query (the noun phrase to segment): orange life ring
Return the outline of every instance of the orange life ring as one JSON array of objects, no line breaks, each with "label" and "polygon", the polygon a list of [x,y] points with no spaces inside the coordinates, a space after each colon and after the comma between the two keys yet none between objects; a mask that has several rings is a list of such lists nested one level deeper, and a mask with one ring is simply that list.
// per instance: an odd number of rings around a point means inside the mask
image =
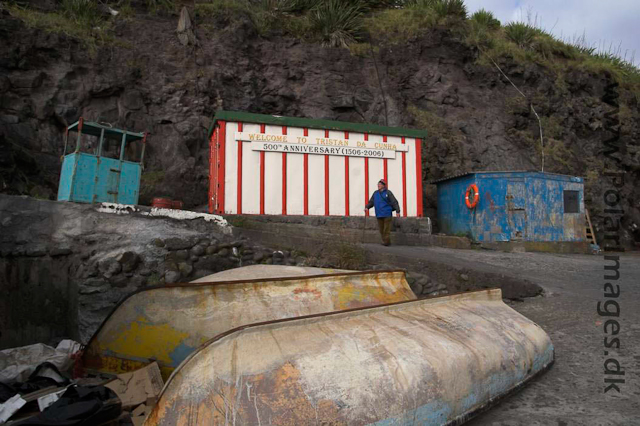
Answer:
[{"label": "orange life ring", "polygon": [[[479,200],[479,192],[478,188],[476,184],[471,184],[467,189],[465,195],[465,200],[466,206],[470,209],[471,209],[475,208]],[[470,200],[470,194],[473,189],[473,200]]]}]

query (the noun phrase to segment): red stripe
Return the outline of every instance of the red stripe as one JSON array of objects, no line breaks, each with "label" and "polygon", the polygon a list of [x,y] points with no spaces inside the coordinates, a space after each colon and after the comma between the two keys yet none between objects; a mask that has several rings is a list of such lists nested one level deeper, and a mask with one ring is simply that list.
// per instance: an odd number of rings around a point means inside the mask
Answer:
[{"label": "red stripe", "polygon": [[[368,157],[364,157],[364,169],[365,189],[364,193],[365,199],[365,205],[367,204],[369,200],[368,196],[369,184],[369,164]],[[366,132],[364,135],[364,140],[368,142],[368,135]],[[365,210],[365,216],[369,216],[369,210]]]},{"label": "red stripe", "polygon": [[[265,214],[265,152],[261,150],[260,155],[260,214]],[[265,125],[261,123],[260,128],[260,132],[265,134]]]},{"label": "red stripe", "polygon": [[[349,200],[350,202],[350,194],[349,171],[349,157],[345,155],[345,215],[348,216],[350,215]],[[349,132],[345,131],[345,139],[349,139]]]},{"label": "red stripe", "polygon": [[[282,215],[287,215],[287,153],[282,153]],[[282,125],[282,134],[287,136],[287,127]]]},{"label": "red stripe", "polygon": [[[402,209],[403,215],[405,218],[407,215],[407,194],[406,171],[406,152],[402,151],[402,174],[403,196],[403,205]],[[402,143],[404,146],[405,142],[405,138],[403,137],[402,137]]]},{"label": "red stripe", "polygon": [[[308,154],[305,153],[304,156],[303,170],[304,178],[304,215],[308,215],[308,159]],[[304,136],[307,137],[308,135],[308,129],[304,127]]]},{"label": "red stripe", "polygon": [[222,215],[225,211],[225,171],[226,167],[225,163],[226,143],[226,121],[220,121],[220,130],[218,136],[218,156],[217,160],[218,168],[218,177],[217,188],[218,196],[216,197],[217,203],[217,212]]},{"label": "red stripe", "polygon": [[[384,179],[388,187],[389,184],[388,179],[388,159],[385,158],[383,161],[383,171]],[[387,136],[383,136],[383,143],[386,143],[387,141]]]},{"label": "red stripe", "polygon": [[[237,214],[242,214],[242,165],[243,145],[243,141],[239,140],[238,143],[238,150],[237,157],[238,155],[237,174]],[[243,123],[239,121],[238,126],[238,131],[241,132],[243,131]]]},{"label": "red stripe", "polygon": [[387,184],[387,186],[389,185],[388,178],[388,167],[387,160],[389,160],[385,158],[383,161],[383,171],[384,179]]},{"label": "red stripe", "polygon": [[208,202],[208,210],[210,214],[213,214],[214,212],[213,198],[216,181],[215,176],[215,166],[216,162],[215,162],[217,130],[218,129],[214,129],[210,141],[210,154],[209,161],[210,159],[209,174],[209,189],[208,193],[209,197]]},{"label": "red stripe", "polygon": [[[330,156],[326,155],[324,156],[325,162],[325,215],[328,216],[329,214],[329,157]],[[325,138],[329,138],[329,130],[325,130]]]},{"label": "red stripe", "polygon": [[416,158],[416,165],[417,187],[417,216],[422,218],[423,214],[423,201],[422,196],[423,192],[422,183],[422,175],[421,152],[421,142],[420,138],[415,140]]}]

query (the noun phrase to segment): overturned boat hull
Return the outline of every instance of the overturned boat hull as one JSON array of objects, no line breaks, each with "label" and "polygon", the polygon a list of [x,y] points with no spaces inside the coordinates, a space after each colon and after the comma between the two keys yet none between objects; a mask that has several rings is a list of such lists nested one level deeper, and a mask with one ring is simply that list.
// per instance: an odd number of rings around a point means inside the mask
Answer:
[{"label": "overturned boat hull", "polygon": [[503,303],[499,288],[335,313],[247,326],[214,338],[185,360],[168,381],[146,425],[259,424],[288,425],[308,424],[357,425],[430,425],[459,424],[546,369],[554,361],[554,348],[548,336],[540,327]]},{"label": "overturned boat hull", "polygon": [[412,300],[416,298],[407,283],[403,271],[375,271],[371,272],[358,272],[223,282],[186,284],[149,288],[132,294],[122,301],[105,321],[89,342],[81,360],[81,366],[85,372],[120,373],[137,369],[153,361],[157,361],[164,379],[193,351],[203,343],[215,336],[246,324],[400,301]]},{"label": "overturned boat hull", "polygon": [[302,266],[270,265],[251,265],[218,272],[192,281],[190,283],[207,283],[256,279],[285,278],[321,275],[354,272],[353,271],[331,268],[325,268]]}]

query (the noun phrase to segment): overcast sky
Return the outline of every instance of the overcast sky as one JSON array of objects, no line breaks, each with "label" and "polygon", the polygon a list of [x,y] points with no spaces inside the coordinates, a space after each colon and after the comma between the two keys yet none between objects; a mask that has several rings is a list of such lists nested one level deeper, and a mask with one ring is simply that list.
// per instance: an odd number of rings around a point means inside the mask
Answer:
[{"label": "overcast sky", "polygon": [[531,20],[535,19],[537,14],[539,26],[566,40],[572,41],[576,37],[581,37],[584,33],[589,46],[602,47],[604,51],[609,51],[611,42],[615,51],[621,45],[621,56],[627,55],[629,60],[635,51],[635,63],[640,66],[640,0],[465,0],[470,15],[481,7],[492,12],[504,24],[513,21],[527,21],[527,12],[531,10]]}]

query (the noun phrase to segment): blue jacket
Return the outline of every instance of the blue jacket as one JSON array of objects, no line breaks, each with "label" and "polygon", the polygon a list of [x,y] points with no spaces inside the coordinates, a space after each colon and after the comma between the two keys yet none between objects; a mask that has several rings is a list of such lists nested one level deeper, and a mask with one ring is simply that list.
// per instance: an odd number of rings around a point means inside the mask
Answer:
[{"label": "blue jacket", "polygon": [[376,190],[372,195],[369,201],[365,207],[368,209],[375,206],[376,217],[381,218],[387,217],[391,217],[394,210],[399,213],[400,213],[399,205],[395,197],[391,191],[385,189],[381,191]]}]

